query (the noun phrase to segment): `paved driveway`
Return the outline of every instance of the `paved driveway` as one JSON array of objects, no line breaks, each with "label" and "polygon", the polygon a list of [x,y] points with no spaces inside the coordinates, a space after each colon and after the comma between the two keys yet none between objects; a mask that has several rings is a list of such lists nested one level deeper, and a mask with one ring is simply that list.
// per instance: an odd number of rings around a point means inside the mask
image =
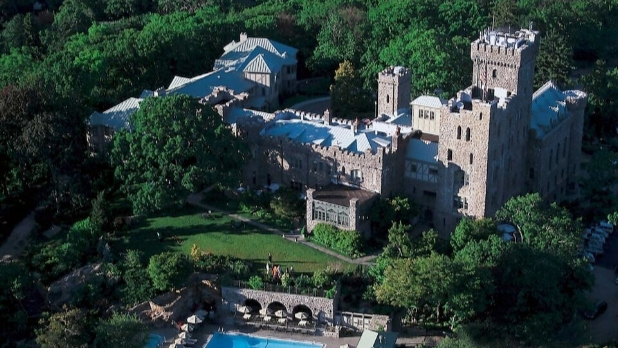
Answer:
[{"label": "paved driveway", "polygon": [[614,268],[618,263],[618,230],[609,236],[606,242],[603,255],[597,258],[594,271],[595,279],[595,284],[589,297],[592,302],[605,301],[609,304],[606,312],[595,320],[588,323],[589,330],[592,342],[604,343],[612,339],[618,339],[618,285],[614,284],[615,279]]}]

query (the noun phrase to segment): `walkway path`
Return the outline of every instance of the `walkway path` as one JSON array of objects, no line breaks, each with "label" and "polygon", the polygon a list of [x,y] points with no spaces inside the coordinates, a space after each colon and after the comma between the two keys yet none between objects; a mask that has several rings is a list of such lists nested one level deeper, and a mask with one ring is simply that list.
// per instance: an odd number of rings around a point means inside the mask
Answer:
[{"label": "walkway path", "polygon": [[272,233],[284,236],[289,240],[292,240],[305,245],[352,264],[371,265],[371,261],[377,257],[376,255],[371,255],[356,259],[352,259],[337,253],[333,251],[300,238],[298,234],[286,234],[282,231],[264,224],[247,218],[240,215],[223,210],[213,206],[202,203],[203,193],[195,193],[197,194],[192,194],[187,198],[187,202],[192,205],[208,210],[224,214],[253,226]]},{"label": "walkway path", "polygon": [[34,212],[32,212],[24,218],[19,224],[15,226],[10,235],[5,242],[0,248],[0,261],[9,261],[18,258],[26,247],[28,238],[34,229],[35,225]]}]

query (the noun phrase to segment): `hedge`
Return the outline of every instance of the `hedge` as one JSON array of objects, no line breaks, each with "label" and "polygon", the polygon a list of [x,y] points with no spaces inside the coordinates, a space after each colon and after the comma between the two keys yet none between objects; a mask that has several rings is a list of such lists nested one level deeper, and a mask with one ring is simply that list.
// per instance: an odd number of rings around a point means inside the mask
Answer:
[{"label": "hedge", "polygon": [[350,230],[341,230],[331,225],[320,223],[314,227],[311,239],[316,242],[350,257],[358,257],[363,255],[363,249],[362,236],[358,231]]}]

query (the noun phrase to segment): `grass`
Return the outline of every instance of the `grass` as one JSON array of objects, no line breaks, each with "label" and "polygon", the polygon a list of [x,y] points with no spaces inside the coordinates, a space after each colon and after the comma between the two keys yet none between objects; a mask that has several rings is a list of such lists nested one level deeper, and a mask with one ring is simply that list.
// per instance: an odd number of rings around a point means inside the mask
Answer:
[{"label": "grass", "polygon": [[[229,217],[224,215],[214,218],[205,218],[201,216],[201,211],[193,209],[169,216],[148,218],[139,226],[127,232],[121,242],[125,249],[136,249],[141,251],[148,257],[166,251],[178,252],[189,255],[191,247],[194,243],[203,251],[221,255],[227,255],[255,262],[264,267],[270,251],[274,263],[286,267],[293,266],[296,272],[312,272],[319,269],[324,269],[329,265],[339,264],[346,268],[352,266],[338,259],[301,244],[286,240],[279,236],[253,227],[247,224],[245,228],[233,228]],[[158,241],[156,232],[162,232],[167,236],[164,241]]]}]

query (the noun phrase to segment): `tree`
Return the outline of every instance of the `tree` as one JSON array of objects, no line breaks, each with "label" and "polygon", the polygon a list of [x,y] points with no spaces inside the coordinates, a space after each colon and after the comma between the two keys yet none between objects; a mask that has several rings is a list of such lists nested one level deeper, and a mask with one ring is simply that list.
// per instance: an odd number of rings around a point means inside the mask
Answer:
[{"label": "tree", "polygon": [[450,243],[454,250],[460,250],[472,240],[478,241],[486,239],[491,235],[496,235],[498,232],[494,223],[493,220],[487,218],[479,219],[465,218],[456,226],[455,230],[451,236]]},{"label": "tree", "polygon": [[187,258],[183,255],[172,252],[164,252],[164,253],[153,255],[150,259],[147,271],[155,289],[162,291],[170,290],[178,287],[181,283],[185,281],[190,272],[190,264]]},{"label": "tree", "polygon": [[534,79],[534,86],[535,90],[540,87],[546,82],[550,80],[554,81],[562,88],[567,87],[570,83],[570,77],[573,67],[573,51],[572,46],[569,46],[568,39],[564,34],[552,27],[544,34],[541,40],[539,53],[536,60]]},{"label": "tree", "polygon": [[410,257],[412,252],[413,245],[409,235],[410,231],[410,226],[406,225],[401,222],[395,222],[389,230],[388,233],[388,243],[383,252],[387,255],[392,255],[399,258],[406,257]]},{"label": "tree", "polygon": [[55,313],[48,317],[40,320],[41,328],[36,330],[36,342],[42,348],[86,348],[91,339],[91,333],[89,330],[89,319],[86,312],[81,309],[69,309],[65,307],[61,312]]},{"label": "tree", "polygon": [[583,77],[582,82],[585,90],[589,93],[589,97],[587,111],[589,125],[595,130],[595,135],[602,137],[608,135],[615,135],[618,124],[618,120],[615,116],[618,112],[618,103],[615,99],[615,96],[618,92],[618,68],[609,69],[604,61],[598,60],[595,65],[593,72]]},{"label": "tree", "polygon": [[514,224],[523,235],[523,242],[535,249],[552,254],[556,254],[567,259],[573,259],[577,253],[580,241],[580,235],[581,227],[579,221],[573,221],[566,209],[559,207],[555,204],[546,205],[537,193],[511,198],[496,214],[496,219],[500,221],[506,221]]},{"label": "tree", "polygon": [[411,203],[408,198],[401,196],[395,196],[392,198],[383,198],[376,202],[376,203],[372,208],[370,212],[370,216],[373,226],[377,230],[379,234],[384,234],[391,227],[393,223],[398,222],[408,224],[411,218],[418,213],[418,207]]},{"label": "tree", "polygon": [[305,215],[306,209],[305,201],[299,197],[299,192],[295,190],[287,188],[280,188],[273,194],[273,198],[270,202],[270,206],[274,213],[278,216],[290,218],[290,219],[302,217]]},{"label": "tree", "polygon": [[360,113],[373,112],[373,108],[368,94],[363,90],[361,81],[353,65],[350,61],[345,61],[340,64],[338,69],[335,71],[334,84],[330,86],[331,101],[332,111],[335,117],[348,118],[353,118]]},{"label": "tree", "polygon": [[112,347],[135,348],[143,348],[147,342],[149,331],[148,327],[134,314],[116,313],[107,319],[100,319],[98,324],[95,329],[96,335],[94,346],[103,348]]},{"label": "tree", "polygon": [[98,229],[102,231],[108,231],[111,227],[112,223],[112,219],[111,206],[107,200],[104,191],[98,193],[96,198],[92,202],[92,208],[90,216],[90,220],[93,225]]},{"label": "tree", "polygon": [[139,109],[131,118],[132,129],[116,132],[111,157],[116,167],[115,175],[122,183],[121,187],[131,201],[137,213],[150,212],[173,206],[179,206],[185,203],[187,194],[198,191],[201,187],[216,183],[226,186],[236,185],[245,159],[247,158],[246,147],[240,138],[233,136],[230,130],[222,121],[221,117],[209,106],[201,105],[198,100],[184,95],[175,95],[162,98],[149,98],[143,101]]}]

